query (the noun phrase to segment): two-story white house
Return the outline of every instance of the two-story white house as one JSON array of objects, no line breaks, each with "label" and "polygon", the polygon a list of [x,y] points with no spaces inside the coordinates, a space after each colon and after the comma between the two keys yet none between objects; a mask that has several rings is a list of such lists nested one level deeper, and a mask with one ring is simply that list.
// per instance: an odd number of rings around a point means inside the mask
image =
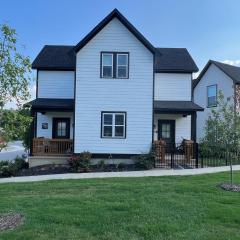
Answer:
[{"label": "two-story white house", "polygon": [[[59,153],[90,151],[96,157],[108,156],[125,158],[149,151],[154,140],[163,139],[167,142],[179,142],[183,139],[191,139],[196,140],[196,112],[203,109],[193,102],[192,85],[192,73],[198,71],[197,66],[185,48],[155,48],[116,8],[105,18],[85,37],[76,46],[44,46],[32,64],[32,68],[37,70],[37,90],[36,99],[30,102],[32,113],[34,117],[33,146],[32,155],[48,155]],[[51,142],[51,148],[47,147]]]},{"label": "two-story white house", "polygon": [[194,100],[200,107],[204,108],[204,112],[197,112],[197,140],[203,139],[204,135],[206,121],[210,115],[212,108],[217,109],[217,97],[219,90],[223,93],[225,100],[230,99],[230,103],[234,106],[236,111],[240,112],[240,67],[234,66],[227,64],[211,60],[210,59],[199,75],[197,79],[195,79],[193,83],[194,93]]}]

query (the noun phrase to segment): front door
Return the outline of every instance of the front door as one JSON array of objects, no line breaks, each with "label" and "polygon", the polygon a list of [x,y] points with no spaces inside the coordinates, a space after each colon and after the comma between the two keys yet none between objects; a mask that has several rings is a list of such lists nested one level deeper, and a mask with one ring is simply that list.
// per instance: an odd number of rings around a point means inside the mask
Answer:
[{"label": "front door", "polygon": [[70,137],[70,118],[53,118],[53,127],[52,125],[53,130],[52,134],[52,138],[63,139],[69,139]]},{"label": "front door", "polygon": [[175,145],[175,120],[158,120],[158,140],[162,139],[163,140],[166,142],[167,148],[170,148]]}]

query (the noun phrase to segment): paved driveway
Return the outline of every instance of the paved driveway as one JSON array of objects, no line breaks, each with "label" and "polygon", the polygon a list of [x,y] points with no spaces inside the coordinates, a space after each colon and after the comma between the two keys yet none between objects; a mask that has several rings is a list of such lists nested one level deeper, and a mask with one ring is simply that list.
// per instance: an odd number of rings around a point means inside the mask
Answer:
[{"label": "paved driveway", "polygon": [[0,152],[0,161],[3,160],[14,160],[17,156],[21,156],[26,153],[21,141],[17,141],[9,143],[7,147]]}]

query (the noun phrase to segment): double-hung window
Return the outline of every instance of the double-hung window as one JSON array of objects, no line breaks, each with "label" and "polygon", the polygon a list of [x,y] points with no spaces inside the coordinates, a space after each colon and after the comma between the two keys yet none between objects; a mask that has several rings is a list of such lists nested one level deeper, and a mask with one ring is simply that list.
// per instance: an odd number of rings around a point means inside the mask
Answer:
[{"label": "double-hung window", "polygon": [[105,138],[125,138],[126,136],[126,113],[124,112],[102,112],[102,136],[100,137]]},{"label": "double-hung window", "polygon": [[129,53],[111,52],[102,52],[101,55],[101,78],[120,78],[120,79],[124,78],[128,78],[129,74]]},{"label": "double-hung window", "polygon": [[210,85],[212,86],[208,86],[207,89],[207,106],[209,107],[213,107],[217,106],[217,85]]},{"label": "double-hung window", "polygon": [[107,78],[113,78],[113,54],[111,53],[103,53],[102,56],[102,77]]}]

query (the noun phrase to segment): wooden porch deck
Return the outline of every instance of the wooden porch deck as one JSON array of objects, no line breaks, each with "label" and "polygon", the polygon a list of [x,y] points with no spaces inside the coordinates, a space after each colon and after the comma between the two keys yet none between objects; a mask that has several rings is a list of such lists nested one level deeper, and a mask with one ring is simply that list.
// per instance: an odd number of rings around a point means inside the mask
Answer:
[{"label": "wooden porch deck", "polygon": [[33,147],[32,152],[33,156],[65,156],[69,155],[73,153],[73,140],[71,139],[58,139],[38,138],[34,138],[33,141]]}]

